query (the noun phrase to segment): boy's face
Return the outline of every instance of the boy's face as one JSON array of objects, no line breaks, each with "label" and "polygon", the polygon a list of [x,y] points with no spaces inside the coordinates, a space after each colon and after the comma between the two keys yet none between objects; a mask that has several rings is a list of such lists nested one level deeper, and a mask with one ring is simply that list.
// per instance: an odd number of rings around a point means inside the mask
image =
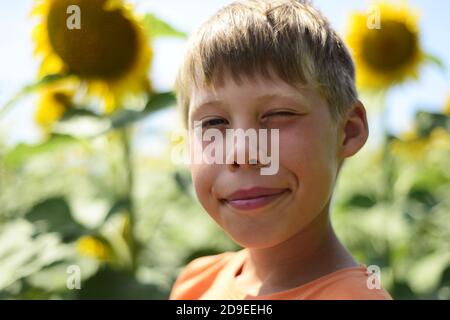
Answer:
[{"label": "boy's face", "polygon": [[[190,167],[194,186],[199,200],[205,209],[233,240],[244,247],[259,248],[272,247],[288,239],[303,229],[325,209],[330,200],[341,160],[346,157],[342,149],[342,128],[331,116],[326,102],[314,88],[295,88],[280,80],[269,80],[259,75],[251,80],[244,80],[239,85],[229,77],[225,77],[224,85],[213,90],[209,88],[195,88],[192,93],[189,114],[191,149],[194,138],[192,124],[195,120],[207,124],[207,128],[216,128],[225,133],[225,129],[279,129],[279,171],[274,175],[261,175],[260,166],[249,164],[205,164],[191,163]],[[268,192],[273,195],[252,205],[245,205],[253,201],[238,201],[230,195],[237,191],[254,187],[271,188]]]}]

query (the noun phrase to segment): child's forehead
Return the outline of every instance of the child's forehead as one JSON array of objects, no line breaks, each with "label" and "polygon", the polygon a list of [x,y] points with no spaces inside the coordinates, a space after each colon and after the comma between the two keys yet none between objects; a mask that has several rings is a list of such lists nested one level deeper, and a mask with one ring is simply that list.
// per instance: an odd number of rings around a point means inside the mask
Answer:
[{"label": "child's forehead", "polygon": [[213,103],[225,103],[228,101],[237,100],[241,101],[245,100],[258,102],[273,99],[294,99],[300,101],[304,101],[310,91],[315,89],[311,86],[307,85],[291,85],[280,79],[274,78],[270,78],[259,76],[254,76],[237,80],[226,76],[223,81],[207,85],[205,84],[193,87],[191,92],[190,109],[191,112],[205,105]]}]

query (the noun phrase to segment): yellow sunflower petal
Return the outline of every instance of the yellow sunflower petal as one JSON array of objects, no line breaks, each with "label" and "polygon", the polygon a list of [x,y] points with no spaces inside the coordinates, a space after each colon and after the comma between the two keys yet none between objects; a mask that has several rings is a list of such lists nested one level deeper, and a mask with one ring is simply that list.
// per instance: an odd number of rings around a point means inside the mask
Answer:
[{"label": "yellow sunflower petal", "polygon": [[106,261],[110,259],[112,255],[111,250],[106,244],[94,237],[90,236],[84,236],[76,241],[76,248],[79,253],[83,255],[93,257],[101,261]]},{"label": "yellow sunflower petal", "polygon": [[71,106],[71,101],[73,96],[73,92],[65,90],[61,90],[47,89],[42,93],[38,102],[37,108],[35,114],[35,120],[38,125],[45,131],[49,131],[55,122],[57,122]]},{"label": "yellow sunflower petal", "polygon": [[446,102],[444,106],[444,114],[449,115],[450,117],[450,95],[449,95]]}]

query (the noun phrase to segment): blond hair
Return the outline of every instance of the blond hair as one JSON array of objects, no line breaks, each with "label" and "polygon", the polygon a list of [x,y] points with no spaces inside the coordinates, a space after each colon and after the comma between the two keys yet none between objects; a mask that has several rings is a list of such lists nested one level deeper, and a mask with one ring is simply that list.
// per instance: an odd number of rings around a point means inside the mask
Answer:
[{"label": "blond hair", "polygon": [[328,102],[332,116],[337,119],[343,116],[357,98],[354,82],[355,72],[353,61],[342,40],[330,26],[326,18],[307,1],[291,0],[245,0],[235,2],[222,8],[208,20],[190,37],[185,55],[178,72],[174,87],[185,125],[187,124],[191,93],[194,86],[208,86],[223,82],[223,75],[228,72],[238,84],[243,76],[250,77],[259,74],[271,78],[271,68],[275,71],[277,76],[289,84],[314,85]]}]

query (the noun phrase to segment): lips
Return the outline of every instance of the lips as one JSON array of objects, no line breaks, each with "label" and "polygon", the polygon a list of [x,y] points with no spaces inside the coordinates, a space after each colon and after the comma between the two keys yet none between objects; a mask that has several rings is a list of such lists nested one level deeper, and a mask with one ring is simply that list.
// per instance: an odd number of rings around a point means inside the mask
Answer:
[{"label": "lips", "polygon": [[256,187],[246,189],[241,189],[234,192],[222,200],[224,202],[234,208],[242,210],[250,210],[259,208],[264,206],[274,201],[286,193],[289,190],[285,188],[274,188]]}]

